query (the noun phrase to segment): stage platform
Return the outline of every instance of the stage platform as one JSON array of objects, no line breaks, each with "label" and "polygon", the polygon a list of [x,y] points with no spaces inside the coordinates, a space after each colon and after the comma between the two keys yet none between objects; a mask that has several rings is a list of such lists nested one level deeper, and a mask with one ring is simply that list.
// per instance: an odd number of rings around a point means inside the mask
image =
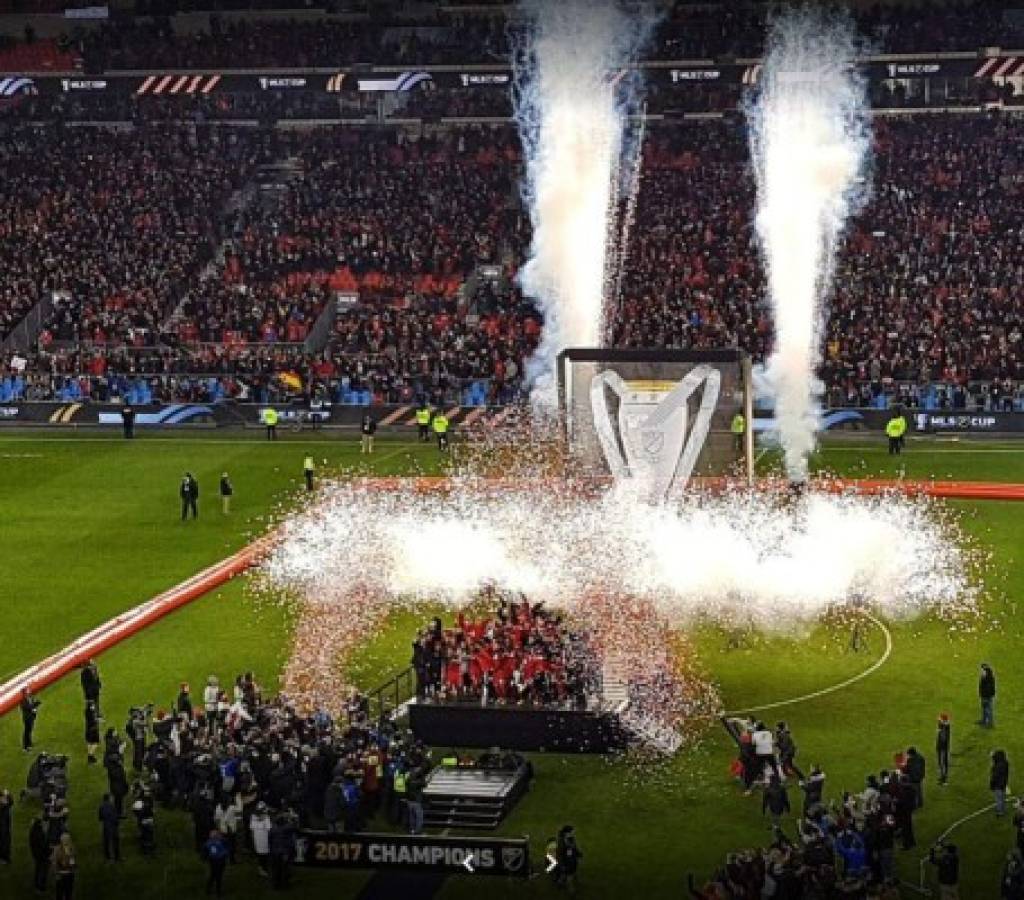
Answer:
[{"label": "stage platform", "polygon": [[482,706],[477,703],[455,703],[424,702],[413,699],[408,705],[409,724],[416,737],[433,747],[471,747],[476,748],[499,747],[522,751],[546,751],[570,753],[603,753],[626,748],[629,737],[616,710],[605,707],[584,710],[525,706]]},{"label": "stage platform", "polygon": [[469,829],[495,829],[528,789],[532,774],[531,768],[525,762],[514,769],[499,769],[468,767],[437,767],[429,775],[423,792],[424,810],[424,822],[428,827]]}]

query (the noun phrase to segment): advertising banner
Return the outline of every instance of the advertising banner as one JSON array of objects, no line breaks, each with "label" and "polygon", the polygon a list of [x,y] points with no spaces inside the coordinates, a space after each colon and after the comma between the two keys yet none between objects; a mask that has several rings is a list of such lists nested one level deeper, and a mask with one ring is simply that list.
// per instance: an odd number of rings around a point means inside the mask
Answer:
[{"label": "advertising banner", "polygon": [[529,844],[526,838],[458,837],[445,836],[301,831],[296,839],[295,865],[322,868],[351,868],[396,869],[481,875],[529,877]]}]

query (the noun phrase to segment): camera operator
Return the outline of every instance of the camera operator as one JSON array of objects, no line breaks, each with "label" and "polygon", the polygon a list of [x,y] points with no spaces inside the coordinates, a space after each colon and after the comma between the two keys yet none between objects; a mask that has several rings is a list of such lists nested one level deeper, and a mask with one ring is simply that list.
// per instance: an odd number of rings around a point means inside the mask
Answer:
[{"label": "camera operator", "polygon": [[125,730],[132,747],[132,769],[137,773],[142,770],[146,752],[146,744],[151,706],[146,708],[140,707],[131,707],[129,717]]}]

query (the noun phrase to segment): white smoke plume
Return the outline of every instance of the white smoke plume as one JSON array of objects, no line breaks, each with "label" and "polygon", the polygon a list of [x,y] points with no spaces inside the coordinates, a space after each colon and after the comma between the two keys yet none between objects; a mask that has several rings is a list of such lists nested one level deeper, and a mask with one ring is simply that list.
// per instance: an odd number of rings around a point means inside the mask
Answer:
[{"label": "white smoke plume", "polygon": [[371,597],[386,606],[412,600],[442,601],[459,608],[483,585],[492,583],[585,617],[592,596],[631,597],[646,601],[672,626],[684,626],[702,618],[794,633],[832,608],[863,603],[889,618],[908,618],[927,611],[968,612],[977,598],[968,576],[976,562],[954,521],[945,520],[939,505],[892,496],[873,498],[813,494],[796,507],[781,506],[770,497],[753,494],[695,495],[654,509],[619,490],[588,497],[556,482],[541,486],[498,484],[470,479],[457,482],[445,493],[423,492],[412,481],[384,487],[356,481],[326,487],[317,509],[284,522],[276,548],[262,569],[272,585],[315,604],[351,606],[348,596]]},{"label": "white smoke plume", "polygon": [[608,256],[609,221],[622,157],[629,111],[636,109],[640,75],[633,65],[655,21],[646,13],[628,14],[616,0],[526,0],[520,5],[526,22],[521,45],[514,54],[514,105],[526,162],[524,197],[530,212],[534,232],[529,257],[520,275],[523,292],[537,302],[545,321],[541,344],[526,368],[534,401],[543,406],[554,407],[554,370],[557,354],[568,346],[600,346]]},{"label": "white smoke plume", "polygon": [[789,479],[804,482],[808,472],[807,457],[814,447],[822,386],[814,373],[820,360],[824,306],[830,290],[838,241],[848,220],[859,208],[866,196],[864,173],[870,137],[865,82],[854,66],[859,44],[849,17],[829,17],[821,10],[805,9],[784,13],[772,23],[758,93],[746,110],[758,191],[757,227],[767,271],[768,289],[775,317],[775,346],[765,370],[775,401],[775,414]]}]

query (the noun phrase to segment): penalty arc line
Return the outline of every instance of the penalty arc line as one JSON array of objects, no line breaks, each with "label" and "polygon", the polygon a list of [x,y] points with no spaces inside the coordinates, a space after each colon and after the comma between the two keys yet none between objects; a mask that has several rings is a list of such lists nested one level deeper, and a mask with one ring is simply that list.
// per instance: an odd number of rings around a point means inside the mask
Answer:
[{"label": "penalty arc line", "polygon": [[882,655],[869,667],[863,671],[838,683],[816,691],[795,697],[750,707],[723,712],[719,715],[726,717],[740,716],[758,712],[766,711],[815,699],[831,694],[857,683],[871,675],[882,667],[890,658],[893,647],[892,634],[886,624],[872,614],[864,613],[865,618],[881,629],[885,639],[885,649]]}]

